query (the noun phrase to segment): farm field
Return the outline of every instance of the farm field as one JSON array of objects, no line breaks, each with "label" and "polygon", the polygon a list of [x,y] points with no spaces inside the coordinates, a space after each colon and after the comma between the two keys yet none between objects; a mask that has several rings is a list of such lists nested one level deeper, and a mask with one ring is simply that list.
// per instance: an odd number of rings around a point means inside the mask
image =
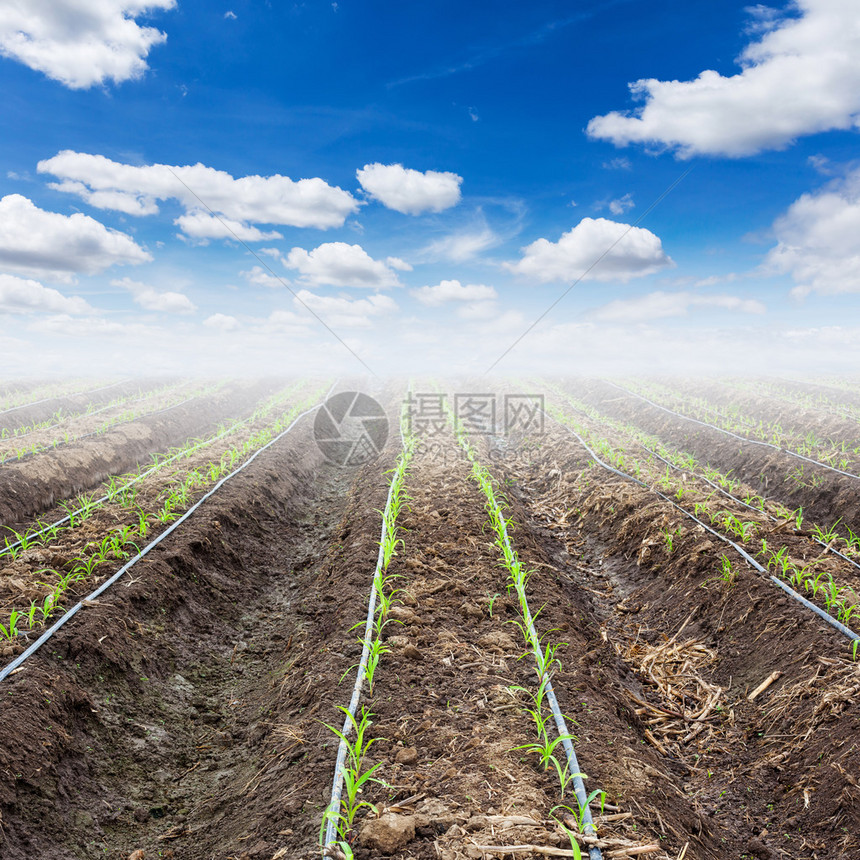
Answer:
[{"label": "farm field", "polygon": [[106,379],[9,383],[0,397],[0,858],[273,860],[321,857],[410,860],[537,857],[672,858],[846,858],[860,855],[860,389],[845,380],[677,379],[336,380],[332,378],[236,380]]}]

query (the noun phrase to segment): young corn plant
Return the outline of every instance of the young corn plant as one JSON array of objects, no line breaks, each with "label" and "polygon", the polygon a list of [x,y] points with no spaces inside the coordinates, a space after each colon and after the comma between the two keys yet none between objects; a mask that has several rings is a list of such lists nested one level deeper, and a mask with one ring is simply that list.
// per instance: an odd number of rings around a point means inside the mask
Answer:
[{"label": "young corn plant", "polygon": [[[364,771],[365,760],[370,746],[378,739],[374,738],[366,739],[366,734],[371,722],[370,717],[374,715],[362,706],[361,720],[357,720],[347,707],[337,706],[345,713],[349,724],[346,733],[331,725],[324,724],[346,746],[347,754],[342,770],[344,788],[338,810],[328,809],[323,816],[319,837],[320,846],[324,844],[324,836],[329,820],[334,820],[340,840],[339,844],[349,846],[349,839],[354,826],[356,815],[363,808],[375,809],[370,803],[359,799],[363,786],[370,782],[385,785],[384,781],[372,776],[382,764],[382,761]],[[349,736],[354,733],[355,741],[350,741]]]}]

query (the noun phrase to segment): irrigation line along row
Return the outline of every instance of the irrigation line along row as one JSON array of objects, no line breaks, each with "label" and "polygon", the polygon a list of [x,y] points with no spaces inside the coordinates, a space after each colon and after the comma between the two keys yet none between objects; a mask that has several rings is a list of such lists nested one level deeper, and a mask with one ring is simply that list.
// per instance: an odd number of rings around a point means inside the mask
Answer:
[{"label": "irrigation line along row", "polygon": [[4,415],[17,410],[30,407],[54,400],[68,399],[93,394],[132,381],[131,377],[115,383],[93,389],[65,395],[62,394],[23,404],[0,411],[0,415]]},{"label": "irrigation line along row", "polygon": [[[239,420],[220,433],[189,448],[184,448],[174,455],[157,463],[145,472],[141,473],[135,478],[123,484],[122,489],[110,492],[91,503],[94,508],[110,500],[115,496],[177,459],[189,456],[196,451],[214,443],[237,430],[242,425],[247,423],[253,419],[254,413],[250,416]],[[48,532],[70,521],[73,517],[83,512],[84,508],[82,507],[38,531],[31,533],[26,537],[37,537]],[[10,544],[6,543],[0,550],[0,557],[10,552],[23,543],[20,539]]]},{"label": "irrigation line along row", "polygon": [[[384,562],[384,553],[391,502],[399,474],[395,471],[390,482],[386,503],[383,513],[378,555],[371,588],[364,633],[362,653],[358,666],[356,679],[342,729],[342,736],[339,742],[331,793],[331,799],[326,811],[326,830],[323,848],[324,854],[338,841],[337,822],[340,809],[344,778],[343,774],[347,752],[347,738],[351,732],[363,687],[371,644],[379,583]],[[401,452],[398,459],[408,464],[414,450],[414,446],[405,444],[403,429],[403,415],[401,411],[399,431],[401,443]]]},{"label": "irrigation line along row", "polygon": [[[555,724],[564,749],[582,819],[582,829],[584,835],[596,836],[596,829],[590,809],[587,795],[576,753],[570,739],[571,735],[569,731],[547,671],[545,687],[545,695],[552,711]],[[540,639],[535,628],[524,590],[521,594],[521,610],[525,624],[531,638],[533,652],[538,666],[542,665],[543,656],[539,649]],[[515,554],[510,542],[503,514],[497,500],[493,497],[492,502],[503,540],[507,550],[511,555]],[[458,442],[471,463],[477,467],[483,468],[470,444],[457,432]],[[602,860],[602,854],[598,845],[588,844],[589,860]],[[455,422],[458,420],[449,413],[449,417]],[[455,432],[458,426],[454,423]]]},{"label": "irrigation line along row", "polygon": [[[740,499],[705,476],[691,469],[686,469],[675,464],[637,439],[631,434],[627,434],[633,436],[634,440],[641,448],[673,469],[684,474],[688,474],[710,486],[727,498],[752,511],[766,516],[773,522],[779,522],[779,518]],[[809,535],[813,541],[828,551],[860,570],[860,563],[843,554],[832,546],[814,535]],[[572,403],[568,395],[562,391],[564,397],[568,399],[568,406],[591,420],[595,420],[586,412]]]},{"label": "irrigation line along row", "polygon": [[548,417],[569,433],[576,437],[594,461],[603,468],[655,494],[723,542],[733,547],[747,562],[795,600],[818,615],[831,626],[846,637],[856,643],[860,643],[860,636],[843,624],[770,573],[753,557],[740,546],[729,538],[702,521],[667,496],[636,478],[603,462],[576,431],[554,418],[544,411],[543,414]]},{"label": "irrigation line along row", "polygon": [[91,437],[104,434],[109,431],[128,423],[159,415],[198,399],[201,395],[192,395],[192,396],[172,405],[150,412],[134,415],[105,428],[86,433],[68,440],[68,442],[58,441],[53,444],[49,444],[37,451],[30,451],[19,457],[9,456],[4,459],[0,454],[0,465],[14,462],[16,463],[61,447],[67,444],[72,444]]},{"label": "irrigation line along row", "polygon": [[54,423],[21,433],[13,430],[13,435],[5,437],[1,441],[22,439],[41,431],[56,427],[65,422],[94,416],[110,409],[143,401],[159,394],[163,394],[174,388],[184,387],[182,383],[163,386],[161,389],[155,388],[148,390],[144,395],[143,390],[139,387],[137,392],[140,396],[132,400],[120,397],[97,409],[90,411],[85,410],[77,413],[70,413],[62,415]]},{"label": "irrigation line along row", "polygon": [[674,416],[717,431],[743,442],[769,448],[807,462],[817,466],[856,480],[860,480],[860,475],[853,473],[847,472],[822,462],[774,444],[741,436],[730,431],[692,417],[674,411],[653,401],[646,397],[615,383],[605,380],[608,384],[629,395],[637,398],[653,406]]},{"label": "irrigation line along row", "polygon": [[122,577],[132,567],[172,533],[183,523],[208,499],[223,485],[242,471],[254,461],[257,456],[284,437],[301,419],[319,409],[328,397],[328,394],[321,402],[297,416],[284,431],[258,450],[236,469],[216,484],[178,519],[114,574],[86,597],[82,599],[69,610],[18,657],[0,671],[0,681],[2,681],[18,668],[48,641],[52,638],[54,634],[85,606],[95,600]]}]

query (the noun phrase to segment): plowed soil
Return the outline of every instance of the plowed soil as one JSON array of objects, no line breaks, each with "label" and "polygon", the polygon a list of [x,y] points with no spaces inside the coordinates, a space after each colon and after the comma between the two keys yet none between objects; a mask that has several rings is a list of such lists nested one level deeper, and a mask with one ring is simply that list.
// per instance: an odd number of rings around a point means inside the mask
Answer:
[{"label": "plowed soil", "polygon": [[[311,417],[220,490],[95,605],[88,606],[0,688],[0,858],[275,860],[319,857],[319,823],[329,798],[338,738],[325,724],[341,726],[361,649],[356,626],[365,618],[390,470],[400,451],[396,433],[378,459],[349,469],[328,465],[313,442]],[[678,513],[651,493],[598,469],[569,433],[551,426],[527,439],[475,443],[507,498],[513,543],[530,574],[527,594],[545,643],[559,645],[553,684],[572,733],[587,788],[606,792],[593,806],[605,857],[838,859],[860,855],[860,673],[845,640],[753,571],[742,567],[731,582],[720,578],[720,546],[688,521],[669,549],[660,530],[678,525]],[[398,593],[372,689],[365,688],[363,706],[372,712],[367,766],[380,764],[349,839],[358,860],[388,856],[400,860],[564,856],[570,845],[557,819],[573,824],[559,804],[576,805],[528,746],[537,736],[527,708],[536,680],[480,492],[452,435],[420,447],[406,476],[409,506],[400,519],[402,543],[390,568]],[[402,392],[382,393],[393,424]],[[643,427],[656,418],[629,410]],[[726,468],[742,468],[737,447]]]}]

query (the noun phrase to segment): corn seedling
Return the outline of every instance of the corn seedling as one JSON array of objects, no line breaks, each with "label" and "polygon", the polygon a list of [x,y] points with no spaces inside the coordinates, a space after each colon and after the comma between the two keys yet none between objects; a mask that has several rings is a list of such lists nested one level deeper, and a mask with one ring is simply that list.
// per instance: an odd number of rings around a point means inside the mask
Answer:
[{"label": "corn seedling", "polygon": [[[606,792],[599,789],[594,789],[586,798],[584,804],[580,805],[577,798],[577,808],[574,809],[566,805],[558,805],[550,811],[550,815],[554,817],[554,813],[559,809],[564,809],[570,814],[579,832],[584,834],[585,818],[585,814],[590,805],[597,797],[601,797],[600,806],[600,813],[602,816],[606,799]],[[575,775],[584,780],[588,778],[583,772]],[[569,838],[573,841],[572,835],[568,832]],[[593,831],[593,825],[590,825]],[[563,828],[567,831],[567,827]]]},{"label": "corn seedling", "polygon": [[11,642],[16,639],[19,632],[17,627],[17,623],[20,613],[16,610],[12,610],[7,627],[0,623],[0,636]]},{"label": "corn seedling", "polygon": [[[371,713],[363,707],[360,722],[351,714],[348,708],[337,706],[346,714],[349,724],[346,733],[331,725],[323,724],[333,732],[346,747],[347,756],[342,769],[344,789],[339,810],[327,810],[323,818],[319,840],[321,845],[328,820],[335,820],[338,833],[345,842],[353,829],[356,815],[362,807],[375,808],[368,802],[357,799],[364,785],[371,781],[384,785],[384,781],[372,776],[383,763],[381,762],[363,772],[364,760],[371,745],[377,739],[373,738],[365,740],[365,735],[371,723]],[[350,743],[349,736],[354,730],[355,740]]]},{"label": "corn seedling", "polygon": [[825,530],[821,526],[817,525],[813,526],[813,534],[821,541],[826,544],[829,544],[833,541],[838,538],[836,527],[842,519],[841,516],[833,525],[830,529]]},{"label": "corn seedling", "polygon": [[538,741],[512,748],[516,751],[521,750],[537,754],[544,771],[549,770],[551,765],[559,778],[561,797],[563,798],[566,789],[573,776],[555,754],[556,748],[565,741],[575,742],[576,738],[573,734],[560,735],[552,741],[549,737],[545,727]]},{"label": "corn seedling", "polygon": [[724,554],[721,557],[721,579],[730,586],[735,582],[738,574],[737,570],[733,567],[730,559]]},{"label": "corn seedling", "polygon": [[670,554],[673,553],[675,537],[680,536],[681,532],[680,526],[672,531],[667,526],[661,530],[667,550]]}]

